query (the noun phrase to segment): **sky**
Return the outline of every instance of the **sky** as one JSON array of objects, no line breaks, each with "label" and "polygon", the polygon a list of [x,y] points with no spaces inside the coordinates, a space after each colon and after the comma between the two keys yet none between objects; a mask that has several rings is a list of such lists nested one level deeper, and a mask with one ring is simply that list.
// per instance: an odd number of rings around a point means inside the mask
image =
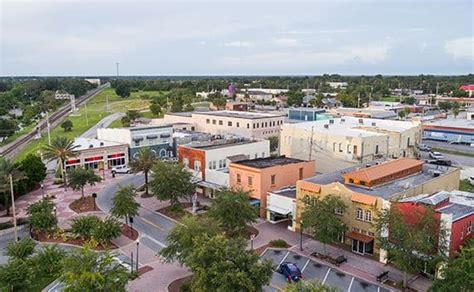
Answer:
[{"label": "sky", "polygon": [[116,74],[116,62],[120,64],[120,75],[317,75],[326,73],[347,75],[372,74],[434,74],[445,75],[474,73],[474,1],[468,0],[427,1],[422,0],[408,1],[361,0],[330,1],[139,1],[126,0],[108,1],[47,1],[0,0],[0,76],[95,76]]}]

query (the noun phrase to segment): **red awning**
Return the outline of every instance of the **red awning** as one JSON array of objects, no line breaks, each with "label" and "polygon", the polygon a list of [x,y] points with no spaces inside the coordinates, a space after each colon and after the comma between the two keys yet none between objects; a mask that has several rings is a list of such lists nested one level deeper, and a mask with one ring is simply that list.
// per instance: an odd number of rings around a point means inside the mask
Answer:
[{"label": "red awning", "polygon": [[357,232],[356,232],[353,231],[345,235],[348,237],[359,241],[365,242],[363,243],[368,243],[374,240],[374,238]]}]

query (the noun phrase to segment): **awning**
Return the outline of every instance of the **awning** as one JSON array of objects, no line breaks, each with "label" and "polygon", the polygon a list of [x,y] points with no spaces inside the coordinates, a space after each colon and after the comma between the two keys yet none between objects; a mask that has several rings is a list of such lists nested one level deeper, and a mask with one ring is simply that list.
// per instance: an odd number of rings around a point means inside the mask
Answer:
[{"label": "awning", "polygon": [[356,232],[353,231],[345,235],[348,237],[359,241],[365,242],[363,243],[368,243],[374,240],[374,238],[357,232]]},{"label": "awning", "polygon": [[305,181],[302,181],[298,183],[298,185],[301,189],[312,192],[318,193],[321,191],[321,187],[320,185]]},{"label": "awning", "polygon": [[221,185],[206,181],[202,181],[202,180],[198,182],[197,181],[197,185],[202,187],[211,189],[215,190],[219,190],[224,187],[222,186]]},{"label": "awning", "polygon": [[147,137],[146,135],[147,139],[154,139],[158,138],[158,135],[153,135],[155,134],[151,135],[147,135]]},{"label": "awning", "polygon": [[292,212],[291,211],[291,210],[283,208],[277,206],[269,205],[268,207],[267,205],[267,210],[283,215],[287,215]]},{"label": "awning", "polygon": [[256,199],[250,199],[249,201],[250,205],[254,206],[259,205],[260,205],[260,200]]},{"label": "awning", "polygon": [[366,195],[357,193],[353,193],[351,197],[351,199],[353,202],[362,203],[360,204],[370,205],[374,206],[376,204],[377,198],[373,196]]}]

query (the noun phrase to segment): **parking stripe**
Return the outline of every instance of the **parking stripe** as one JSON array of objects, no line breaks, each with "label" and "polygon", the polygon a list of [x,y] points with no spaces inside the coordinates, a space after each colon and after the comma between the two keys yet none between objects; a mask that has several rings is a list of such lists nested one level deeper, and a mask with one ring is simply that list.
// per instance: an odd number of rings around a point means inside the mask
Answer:
[{"label": "parking stripe", "polygon": [[351,290],[352,284],[353,286],[354,277],[352,277],[348,290],[348,292],[352,291]]},{"label": "parking stripe", "polygon": [[309,258],[303,267],[301,271],[302,273],[304,271],[308,264],[309,264],[310,261]]},{"label": "parking stripe", "polygon": [[323,286],[331,270],[331,268],[329,268],[322,282],[321,283]]},{"label": "parking stripe", "polygon": [[380,292],[380,286],[378,286],[377,291],[378,292]]},{"label": "parking stripe", "polygon": [[278,266],[280,266],[288,256],[290,252],[288,251],[286,255],[284,257],[280,262]]}]

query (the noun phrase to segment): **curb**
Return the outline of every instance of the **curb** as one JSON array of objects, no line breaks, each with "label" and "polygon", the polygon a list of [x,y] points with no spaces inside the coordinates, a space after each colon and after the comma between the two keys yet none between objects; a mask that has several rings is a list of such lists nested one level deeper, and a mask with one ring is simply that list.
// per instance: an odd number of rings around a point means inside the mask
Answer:
[{"label": "curb", "polygon": [[[11,228],[3,229],[5,230],[0,230],[0,236],[6,235],[7,234],[14,233],[14,229],[16,228],[12,227]],[[19,231],[25,229],[26,225],[27,224],[21,224],[23,225],[18,225],[17,227],[17,231]]]}]

